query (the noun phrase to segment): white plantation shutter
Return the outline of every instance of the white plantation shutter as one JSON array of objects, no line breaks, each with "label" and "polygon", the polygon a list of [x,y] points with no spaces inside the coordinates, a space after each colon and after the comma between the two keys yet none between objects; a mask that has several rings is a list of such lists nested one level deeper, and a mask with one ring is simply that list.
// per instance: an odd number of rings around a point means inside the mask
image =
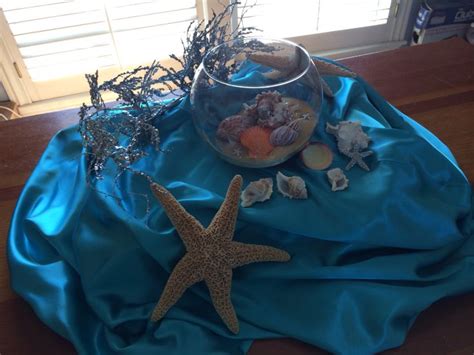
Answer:
[{"label": "white plantation shutter", "polygon": [[196,12],[196,0],[183,0],[173,1],[165,0],[157,1],[119,0],[113,2],[109,7],[109,18],[119,60],[122,65],[135,65],[158,58],[163,58],[172,53],[178,53],[182,52],[181,38],[190,22],[197,19]]},{"label": "white plantation shutter", "polygon": [[33,82],[50,80],[93,71],[97,69],[114,67],[123,68],[133,65],[141,64],[165,57],[169,54],[180,50],[180,40],[190,21],[196,19],[196,0],[169,1],[165,0],[110,0],[100,1],[78,0],[3,0],[2,8],[18,47],[19,51]]}]

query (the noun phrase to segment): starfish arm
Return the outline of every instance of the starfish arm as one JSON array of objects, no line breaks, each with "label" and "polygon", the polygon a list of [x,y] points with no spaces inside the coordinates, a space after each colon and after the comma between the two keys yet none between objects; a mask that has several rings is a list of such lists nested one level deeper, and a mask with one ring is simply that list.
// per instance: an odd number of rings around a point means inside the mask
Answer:
[{"label": "starfish arm", "polygon": [[299,52],[295,51],[293,54],[280,56],[269,54],[250,54],[249,59],[256,63],[261,64],[280,71],[285,71],[289,72],[297,68],[300,60]]},{"label": "starfish arm", "polygon": [[197,245],[199,242],[200,232],[204,231],[204,229],[200,222],[187,212],[183,207],[167,189],[156,183],[152,183],[151,186],[152,191],[155,196],[160,202],[183,242],[188,250]]},{"label": "starfish arm", "polygon": [[318,70],[319,74],[322,75],[333,75],[356,78],[354,77],[358,76],[353,72],[340,66],[336,64],[331,63],[318,58],[314,58],[313,61]]},{"label": "starfish arm", "polygon": [[351,159],[347,165],[346,164],[345,170],[348,171],[356,164],[356,160],[353,158],[351,158]]},{"label": "starfish arm", "polygon": [[216,238],[225,238],[227,241],[232,239],[237,217],[239,206],[240,193],[242,184],[242,178],[240,175],[236,175],[232,180],[230,184],[224,201],[206,231],[209,236]]},{"label": "starfish arm", "polygon": [[231,300],[231,293],[232,273],[232,269],[227,269],[218,274],[213,275],[213,277],[206,278],[205,281],[209,290],[212,302],[217,312],[224,322],[230,331],[236,334],[239,332],[239,323],[233,306]]},{"label": "starfish arm", "polygon": [[370,171],[370,169],[367,164],[363,161],[362,157],[358,156],[358,159],[356,161],[358,165],[362,168],[367,171]]},{"label": "starfish arm", "polygon": [[271,69],[273,70],[264,73],[263,76],[271,80],[277,80],[282,78],[288,75],[288,73],[290,72],[276,69]]},{"label": "starfish arm", "polygon": [[266,262],[270,261],[281,262],[285,262],[290,260],[290,255],[286,251],[276,248],[268,246],[263,245],[247,244],[236,242],[232,242],[230,247],[231,253],[231,267],[234,268],[248,264],[258,262]]},{"label": "starfish arm", "polygon": [[151,321],[159,321],[166,313],[179,299],[183,294],[187,288],[198,282],[203,280],[203,275],[197,262],[192,257],[190,254],[186,254],[178,263],[173,270],[167,282],[158,302],[153,311],[151,317]]}]

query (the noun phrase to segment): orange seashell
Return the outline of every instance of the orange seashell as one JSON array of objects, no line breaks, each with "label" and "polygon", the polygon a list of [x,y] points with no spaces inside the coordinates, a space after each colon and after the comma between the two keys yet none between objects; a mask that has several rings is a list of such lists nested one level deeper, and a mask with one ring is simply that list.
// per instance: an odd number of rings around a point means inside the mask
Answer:
[{"label": "orange seashell", "polygon": [[253,158],[264,158],[273,150],[274,146],[270,142],[271,129],[265,128],[258,126],[254,126],[247,129],[241,133],[240,137],[240,141],[243,146],[248,149],[249,155]]}]

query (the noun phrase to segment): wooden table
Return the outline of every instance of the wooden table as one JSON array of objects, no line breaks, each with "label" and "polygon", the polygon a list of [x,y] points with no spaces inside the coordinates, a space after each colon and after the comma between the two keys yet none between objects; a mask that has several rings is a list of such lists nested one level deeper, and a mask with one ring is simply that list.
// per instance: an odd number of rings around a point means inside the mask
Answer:
[{"label": "wooden table", "polygon": [[[474,179],[474,48],[458,38],[441,42],[346,59],[341,61],[363,77],[395,106],[428,128],[446,143],[454,153],[460,165],[472,183]],[[28,305],[10,290],[5,248],[10,217],[23,186],[52,135],[60,129],[77,122],[76,109],[0,123],[0,327],[0,355],[43,354],[73,354],[74,350],[69,342],[52,332],[37,319]],[[474,293],[440,301],[421,314],[410,332],[404,345],[397,349],[390,350],[385,354],[474,354]],[[300,342],[288,339],[256,341],[250,351],[250,355],[265,354],[324,354],[325,352]]]}]

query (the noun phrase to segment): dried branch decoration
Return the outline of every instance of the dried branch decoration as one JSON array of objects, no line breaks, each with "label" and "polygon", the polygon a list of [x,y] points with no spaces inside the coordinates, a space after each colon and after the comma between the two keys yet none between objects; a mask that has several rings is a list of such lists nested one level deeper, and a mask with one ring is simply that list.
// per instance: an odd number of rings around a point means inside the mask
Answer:
[{"label": "dried branch decoration", "polygon": [[[159,150],[160,144],[159,130],[156,126],[157,120],[180,103],[182,98],[190,92],[193,78],[206,53],[212,48],[230,39],[240,39],[257,29],[250,27],[241,27],[244,9],[237,27],[232,32],[226,19],[240,3],[234,2],[224,8],[222,12],[213,15],[207,24],[200,22],[191,22],[186,32],[185,38],[182,42],[184,52],[181,58],[174,54],[169,56],[182,68],[177,70],[172,67],[165,67],[155,60],[150,66],[141,66],[121,74],[100,84],[98,72],[86,75],[90,90],[91,105],[83,104],[79,112],[79,129],[88,159],[87,177],[101,179],[103,171],[108,161],[113,161],[117,169],[117,176],[131,168],[132,164],[148,154],[149,149]],[[117,95],[118,107],[112,109],[106,105],[103,96],[106,91]],[[226,53],[221,53],[224,57],[217,57],[212,61],[218,65],[226,62]],[[155,101],[171,93],[175,95],[177,99],[158,102]]]}]

